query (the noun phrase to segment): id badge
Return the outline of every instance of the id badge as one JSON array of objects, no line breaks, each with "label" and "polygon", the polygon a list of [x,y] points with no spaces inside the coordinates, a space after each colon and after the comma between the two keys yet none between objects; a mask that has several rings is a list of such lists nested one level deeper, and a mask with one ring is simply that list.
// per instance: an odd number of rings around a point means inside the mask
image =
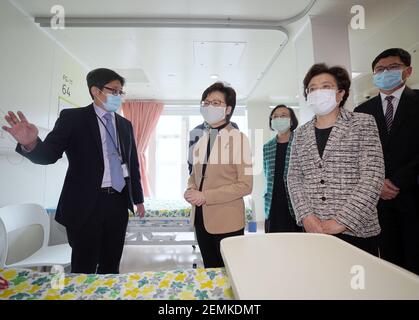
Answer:
[{"label": "id badge", "polygon": [[129,173],[127,164],[125,163],[124,163],[120,166],[122,166],[122,169],[124,178],[125,178],[129,177]]}]

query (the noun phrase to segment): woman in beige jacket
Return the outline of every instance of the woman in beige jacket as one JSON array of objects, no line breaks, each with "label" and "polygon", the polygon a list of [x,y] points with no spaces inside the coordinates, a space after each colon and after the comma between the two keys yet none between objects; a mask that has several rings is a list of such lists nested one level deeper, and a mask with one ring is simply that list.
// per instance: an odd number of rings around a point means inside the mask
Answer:
[{"label": "woman in beige jacket", "polygon": [[244,234],[245,218],[245,209],[243,197],[251,193],[253,180],[250,149],[248,140],[246,136],[229,123],[236,104],[236,94],[233,88],[217,82],[205,90],[202,96],[201,111],[205,121],[210,124],[210,130],[202,136],[195,146],[193,153],[193,170],[188,182],[188,188],[185,192],[185,198],[193,207],[192,213],[199,247],[202,255],[205,268],[222,267],[224,266],[220,251],[220,241],[225,238]]}]

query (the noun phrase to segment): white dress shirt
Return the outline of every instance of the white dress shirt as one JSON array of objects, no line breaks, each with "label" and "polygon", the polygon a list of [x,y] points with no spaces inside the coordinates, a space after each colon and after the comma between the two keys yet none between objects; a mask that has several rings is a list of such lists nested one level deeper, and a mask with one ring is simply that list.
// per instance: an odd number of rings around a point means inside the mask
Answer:
[{"label": "white dress shirt", "polygon": [[[96,114],[99,118],[97,118],[98,123],[100,131],[102,145],[104,164],[104,171],[102,183],[101,187],[111,187],[112,183],[111,182],[110,167],[109,160],[107,156],[107,146],[106,139],[111,139],[104,126],[107,122],[104,116],[107,112],[93,103]],[[117,137],[116,127],[115,122],[115,116],[114,112],[111,112],[112,119],[113,125],[115,129],[115,137]],[[103,123],[98,119],[100,118],[103,122]],[[119,143],[116,140],[115,143]]]},{"label": "white dress shirt", "polygon": [[393,119],[394,119],[397,109],[399,103],[401,98],[401,96],[406,87],[406,85],[403,86],[403,87],[397,90],[390,95],[386,95],[386,94],[380,92],[382,103],[384,116],[386,113],[387,108],[388,104],[388,101],[385,100],[387,96],[392,96],[395,98],[392,100],[393,108]]}]

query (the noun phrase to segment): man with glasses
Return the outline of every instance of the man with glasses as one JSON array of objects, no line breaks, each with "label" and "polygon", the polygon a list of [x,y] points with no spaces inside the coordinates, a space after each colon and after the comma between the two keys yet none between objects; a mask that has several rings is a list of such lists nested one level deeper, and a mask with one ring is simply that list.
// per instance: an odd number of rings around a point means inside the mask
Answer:
[{"label": "man with glasses", "polygon": [[43,142],[38,137],[38,129],[26,119],[20,111],[17,115],[10,111],[5,118],[11,127],[2,127],[18,141],[16,151],[36,164],[53,164],[66,153],[69,165],[56,212],[56,220],[66,227],[69,243],[72,248],[71,273],[119,273],[119,266],[124,244],[128,217],[128,209],[133,210],[134,203],[141,217],[144,213],[143,198],[138,160],[132,125],[129,121],[115,113],[121,106],[123,91],[124,79],[114,71],[102,68],[91,71],[87,76],[87,83],[93,103],[87,107],[63,110],[57,120],[53,129]]},{"label": "man with glasses", "polygon": [[411,57],[407,51],[397,48],[393,48],[385,51],[375,58],[372,65],[374,84],[380,91],[379,95],[357,107],[354,111],[371,114],[375,117],[378,127],[385,160],[386,177],[378,205],[379,221],[382,229],[379,243],[380,257],[418,274],[419,274],[419,210],[418,201],[419,195],[418,176],[419,150],[419,90],[411,90],[405,83],[412,74]]}]

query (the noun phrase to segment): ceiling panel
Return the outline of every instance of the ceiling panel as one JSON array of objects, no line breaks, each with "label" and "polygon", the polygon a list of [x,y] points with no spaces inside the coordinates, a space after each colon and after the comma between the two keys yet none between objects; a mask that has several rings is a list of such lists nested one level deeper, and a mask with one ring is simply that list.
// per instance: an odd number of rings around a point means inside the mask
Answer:
[{"label": "ceiling panel", "polygon": [[305,8],[311,0],[227,0],[212,0],[212,1],[200,0],[93,0],[12,0],[20,5],[32,16],[49,16],[51,7],[58,4],[63,6],[67,15],[81,17],[156,17],[169,15],[179,17],[191,16],[198,17],[239,17],[243,19],[257,18],[279,20],[284,19],[297,14]]},{"label": "ceiling panel", "polygon": [[238,67],[239,64],[247,44],[246,42],[230,41],[193,41],[194,65],[201,67],[206,66],[211,69],[221,68],[226,69],[233,67]]},{"label": "ceiling panel", "polygon": [[115,69],[116,72],[123,76],[128,83],[149,83],[149,80],[146,75],[143,69]]},{"label": "ceiling panel", "polygon": [[[167,100],[195,100],[199,98],[203,90],[216,80],[210,75],[217,75],[219,80],[227,81],[236,89],[239,99],[246,99],[263,77],[267,67],[286,40],[286,35],[280,31],[235,29],[149,28],[67,28],[63,30],[46,30],[63,46],[89,68],[106,67],[118,70],[122,69],[141,70],[144,74],[138,75],[132,70],[127,78],[126,92],[131,96],[137,98],[157,98]],[[215,0],[210,2],[201,0],[154,0],[122,0],[117,2],[108,0],[41,0],[37,1],[25,0],[11,0],[31,16],[51,16],[50,10],[53,5],[63,5],[67,17],[115,18],[122,17],[163,17],[255,19],[276,21],[293,17],[303,10],[312,0],[266,0],[262,1],[246,0]],[[148,78],[148,84],[137,78]]]},{"label": "ceiling panel", "polygon": [[[64,30],[48,30],[51,35],[89,68],[106,67],[117,69],[127,75],[128,82],[126,88],[133,97],[141,98],[179,100],[197,99],[205,88],[214,81],[210,76],[216,73],[223,80],[230,82],[237,90],[239,98],[245,98],[252,92],[251,98],[264,101],[286,100],[291,102],[297,100],[296,95],[301,84],[297,83],[295,51],[291,41],[269,69],[265,70],[286,37],[282,32],[274,31],[223,29],[145,28],[68,28]],[[58,4],[63,5],[67,17],[156,17],[217,18],[272,20],[282,20],[298,14],[309,4],[310,0],[215,0],[211,1],[195,0],[59,0],[10,0],[32,16],[50,16],[51,6]],[[402,46],[412,52],[419,42],[418,24],[419,0],[398,0],[396,6],[394,0],[318,0],[309,13],[315,15],[351,16],[351,6],[359,4],[366,8],[366,30],[349,30],[353,71],[364,73],[354,81],[355,96],[362,96],[372,88],[368,75],[370,60],[382,49],[391,46]],[[304,19],[286,26],[291,39],[304,23]],[[198,43],[225,45],[208,45],[206,49],[197,47]],[[415,72],[411,81],[419,82],[419,72]],[[414,66],[419,64],[418,53],[413,56]],[[233,48],[232,43],[240,43],[239,48]]]},{"label": "ceiling panel", "polygon": [[90,68],[105,67],[115,69],[141,69],[151,86],[146,87],[138,85],[141,81],[128,79],[127,93],[136,98],[149,98],[193,100],[199,99],[200,95],[204,89],[215,81],[209,77],[214,74],[219,75],[219,79],[230,83],[237,89],[239,99],[246,98],[258,81],[280,46],[286,39],[286,35],[280,31],[219,29],[125,28],[67,28],[63,30],[48,30],[54,37],[80,60]]}]

